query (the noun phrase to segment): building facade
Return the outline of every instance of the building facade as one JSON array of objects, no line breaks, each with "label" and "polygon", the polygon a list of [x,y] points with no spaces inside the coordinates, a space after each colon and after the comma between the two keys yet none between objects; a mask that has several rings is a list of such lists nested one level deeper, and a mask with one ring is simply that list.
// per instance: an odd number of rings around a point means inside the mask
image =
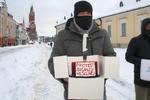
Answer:
[{"label": "building facade", "polygon": [[29,39],[29,38],[26,28],[24,21],[23,19],[23,23],[17,23],[16,28],[16,45],[24,45],[28,43]]},{"label": "building facade", "polygon": [[16,45],[16,29],[15,31],[16,27],[16,22],[13,17],[8,11],[7,8],[8,10],[7,5],[5,0],[3,1],[5,2],[0,2],[0,45],[1,47],[6,46]]},{"label": "building facade", "polygon": [[124,48],[128,46],[128,44],[132,37],[139,36],[137,35],[141,34],[141,26],[142,20],[146,18],[150,18],[150,4],[149,0],[123,0],[119,2],[113,7],[105,14],[104,15],[97,18],[102,20],[101,27],[107,30],[109,36],[114,47],[119,47]]},{"label": "building facade", "polygon": [[[118,47],[125,48],[129,45],[128,44],[132,37],[134,37],[140,34],[141,34],[141,24],[142,20],[146,18],[150,18],[150,4],[149,0],[122,0],[120,1],[108,11],[104,14],[99,16],[100,17],[95,18],[95,20],[98,24],[100,28],[103,28],[107,30],[109,36],[112,43],[113,47]],[[63,23],[58,24],[55,26],[56,30],[56,35],[63,29],[65,28],[65,22]]]}]

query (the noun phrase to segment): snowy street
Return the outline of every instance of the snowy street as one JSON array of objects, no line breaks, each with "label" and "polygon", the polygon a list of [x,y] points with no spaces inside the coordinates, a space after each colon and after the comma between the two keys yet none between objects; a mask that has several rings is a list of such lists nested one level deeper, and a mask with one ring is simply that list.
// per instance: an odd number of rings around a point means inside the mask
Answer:
[{"label": "snowy street", "polygon": [[[5,48],[8,52],[7,56],[6,54],[0,58],[0,87],[1,85],[0,94],[0,100],[49,100],[50,97],[51,99],[52,100],[63,100],[63,96],[62,91],[63,93],[63,88],[61,84],[57,81],[53,79],[49,72],[47,65],[47,62],[50,55],[50,50],[52,49],[45,47],[47,46],[43,44],[43,45],[36,44],[34,45],[28,45],[24,47],[27,47],[23,49],[20,47],[16,47],[18,48],[12,47],[0,48],[0,51],[1,53]],[[12,51],[11,48],[18,50],[15,52],[13,52]],[[11,54],[10,54],[11,52],[13,53]],[[58,95],[60,96],[55,96]]]},{"label": "snowy street", "polygon": [[[41,44],[35,43],[37,44],[31,45],[17,46],[7,47],[3,47],[5,48],[0,47],[0,87],[0,100],[63,100],[63,92],[64,90],[62,84],[56,80],[51,76],[47,66],[48,64],[48,60],[50,56],[51,52],[52,49],[47,45],[43,43]],[[107,96],[108,100],[135,100],[134,88],[133,81],[133,65],[130,64],[125,61],[124,56],[126,49],[120,49],[116,48],[115,50],[120,58],[120,78],[114,79],[108,79],[106,85]]]}]

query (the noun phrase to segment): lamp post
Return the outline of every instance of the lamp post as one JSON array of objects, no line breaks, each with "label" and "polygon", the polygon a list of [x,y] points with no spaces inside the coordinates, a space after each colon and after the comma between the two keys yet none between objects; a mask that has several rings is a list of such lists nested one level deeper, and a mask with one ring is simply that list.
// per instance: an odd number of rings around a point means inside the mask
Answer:
[{"label": "lamp post", "polygon": [[8,37],[7,34],[4,38],[5,45],[3,46],[7,46],[8,44]]},{"label": "lamp post", "polygon": [[11,30],[12,26],[7,26],[8,32],[6,35],[7,37],[7,43],[8,41],[7,45],[11,46],[11,43],[9,43],[9,39],[11,34],[10,32],[10,28]]}]

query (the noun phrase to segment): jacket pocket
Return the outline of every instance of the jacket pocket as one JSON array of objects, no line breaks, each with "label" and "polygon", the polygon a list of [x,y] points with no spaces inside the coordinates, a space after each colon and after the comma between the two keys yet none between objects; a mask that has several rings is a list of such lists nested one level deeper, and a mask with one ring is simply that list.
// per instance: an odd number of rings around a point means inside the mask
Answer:
[{"label": "jacket pocket", "polygon": [[82,54],[82,41],[81,40],[73,39],[65,39],[64,41],[64,45],[67,52],[65,53],[69,56],[81,56]]}]

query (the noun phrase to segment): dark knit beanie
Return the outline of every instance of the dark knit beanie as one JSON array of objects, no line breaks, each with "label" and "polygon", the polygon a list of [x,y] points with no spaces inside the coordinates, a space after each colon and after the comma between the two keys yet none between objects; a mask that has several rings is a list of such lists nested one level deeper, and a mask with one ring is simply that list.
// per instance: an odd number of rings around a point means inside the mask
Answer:
[{"label": "dark knit beanie", "polygon": [[78,1],[80,2],[76,2],[74,6],[74,16],[77,16],[80,12],[87,11],[91,13],[92,14],[93,9],[91,4],[89,2],[85,1]]}]

